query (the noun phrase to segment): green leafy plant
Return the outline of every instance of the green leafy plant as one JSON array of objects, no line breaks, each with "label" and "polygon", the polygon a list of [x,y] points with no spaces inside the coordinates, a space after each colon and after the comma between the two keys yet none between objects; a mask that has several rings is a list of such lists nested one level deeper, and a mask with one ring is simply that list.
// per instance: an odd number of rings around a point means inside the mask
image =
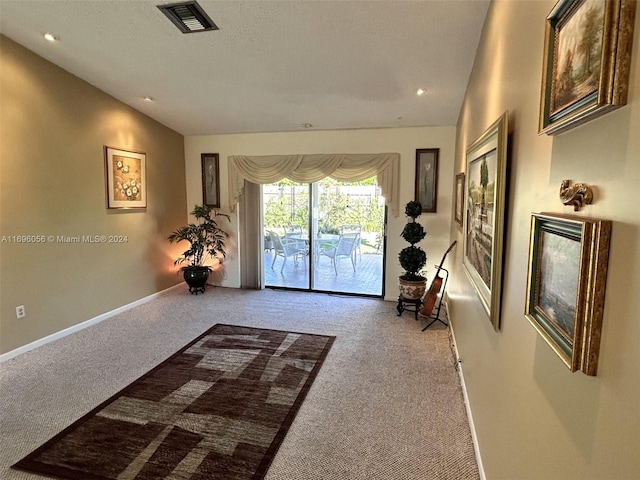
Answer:
[{"label": "green leafy plant", "polygon": [[421,273],[427,261],[427,256],[423,249],[415,245],[426,236],[426,232],[421,224],[416,222],[416,218],[420,216],[422,212],[422,207],[420,203],[416,201],[411,201],[406,204],[405,213],[410,219],[401,233],[401,237],[411,245],[403,249],[399,254],[399,258],[400,264],[405,271],[401,278],[408,281],[422,281],[426,279]]},{"label": "green leafy plant", "polygon": [[217,209],[213,209],[205,205],[196,205],[191,213],[196,220],[196,223],[191,223],[172,232],[167,238],[170,243],[186,241],[190,246],[174,262],[175,265],[185,263],[189,264],[180,268],[183,270],[193,268],[208,268],[204,262],[210,258],[214,258],[221,262],[226,256],[225,241],[228,237],[228,233],[221,229],[218,225],[216,218],[223,217],[230,221],[229,215],[221,213]]}]

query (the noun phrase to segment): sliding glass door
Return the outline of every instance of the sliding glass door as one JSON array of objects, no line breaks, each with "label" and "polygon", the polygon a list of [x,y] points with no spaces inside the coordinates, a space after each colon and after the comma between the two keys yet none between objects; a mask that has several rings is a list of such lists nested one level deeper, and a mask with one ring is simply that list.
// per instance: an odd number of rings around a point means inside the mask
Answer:
[{"label": "sliding glass door", "polygon": [[286,180],[275,184],[263,185],[264,276],[265,286],[319,291],[377,296],[383,296],[384,232],[384,202],[374,178],[354,183],[339,182],[328,178],[314,184],[299,184]]},{"label": "sliding glass door", "polygon": [[265,287],[285,287],[299,289],[310,289],[310,259],[311,255],[309,239],[310,185],[284,180],[276,184],[267,184],[262,186],[263,196],[264,270]]}]

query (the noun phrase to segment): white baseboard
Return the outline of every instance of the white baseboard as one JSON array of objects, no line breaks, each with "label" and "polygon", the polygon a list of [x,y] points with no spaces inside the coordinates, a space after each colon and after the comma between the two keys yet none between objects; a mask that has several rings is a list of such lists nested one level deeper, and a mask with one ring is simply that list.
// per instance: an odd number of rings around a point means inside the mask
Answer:
[{"label": "white baseboard", "polygon": [[448,306],[448,302],[444,302],[444,306],[447,314],[447,319],[449,323],[449,328],[455,353],[456,360],[458,363],[458,371],[460,378],[463,396],[471,433],[474,449],[479,471],[480,479],[482,480],[486,480],[481,456],[475,426],[467,392],[463,371],[461,358],[458,351],[454,332],[451,323],[451,319]]},{"label": "white baseboard", "polygon": [[104,320],[126,311],[130,309],[148,302],[176,288],[183,286],[183,282],[143,298],[100,315],[47,336],[23,346],[0,355],[0,363],[6,361],[19,355],[51,342],[59,339],[96,324]]}]

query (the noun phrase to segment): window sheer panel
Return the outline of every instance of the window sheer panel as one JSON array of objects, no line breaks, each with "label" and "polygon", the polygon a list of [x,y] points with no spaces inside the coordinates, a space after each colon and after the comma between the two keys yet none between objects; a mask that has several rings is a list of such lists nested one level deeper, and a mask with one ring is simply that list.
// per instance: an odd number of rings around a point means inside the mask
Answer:
[{"label": "window sheer panel", "polygon": [[259,185],[246,181],[239,204],[240,271],[241,283],[241,288],[252,289],[264,289],[263,274],[263,258],[261,244],[261,239],[262,235],[260,226],[261,224],[261,188]]},{"label": "window sheer panel", "polygon": [[266,184],[275,183],[282,179],[287,178],[300,183],[311,183],[319,181],[326,177],[330,177],[336,180],[353,182],[362,180],[376,175],[379,187],[394,217],[399,217],[399,185],[400,155],[396,153],[382,153],[380,154],[321,154],[299,155],[241,156],[229,156],[229,202],[232,212],[238,202],[243,190],[245,180],[258,184]]}]

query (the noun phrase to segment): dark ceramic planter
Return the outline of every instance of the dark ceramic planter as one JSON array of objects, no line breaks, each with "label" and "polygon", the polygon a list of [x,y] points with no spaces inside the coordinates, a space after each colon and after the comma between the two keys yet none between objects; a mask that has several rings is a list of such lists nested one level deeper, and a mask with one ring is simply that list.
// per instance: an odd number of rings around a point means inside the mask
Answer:
[{"label": "dark ceramic planter", "polygon": [[188,267],[183,270],[183,277],[186,283],[188,284],[190,293],[193,294],[204,293],[206,287],[206,283],[208,279],[210,271],[208,267]]}]

